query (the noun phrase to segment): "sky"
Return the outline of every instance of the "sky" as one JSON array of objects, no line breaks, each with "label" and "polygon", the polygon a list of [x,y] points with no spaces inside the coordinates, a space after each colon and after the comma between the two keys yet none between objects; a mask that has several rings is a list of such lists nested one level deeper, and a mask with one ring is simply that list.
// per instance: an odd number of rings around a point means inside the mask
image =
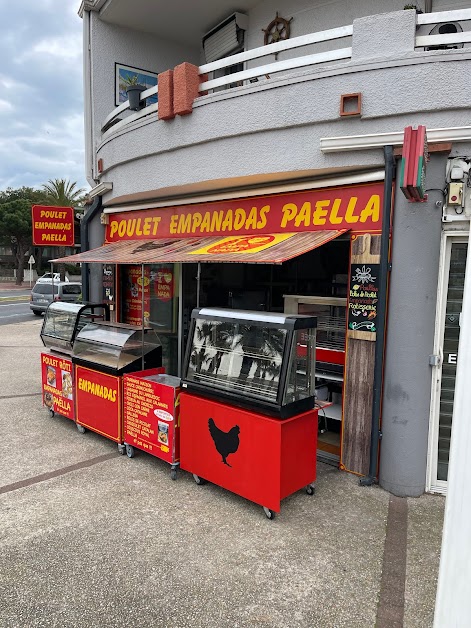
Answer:
[{"label": "sky", "polygon": [[0,190],[29,186],[37,188],[50,179],[63,178],[77,182],[79,187],[89,189],[85,176],[84,153],[82,64],[82,21],[77,12],[80,4],[79,0],[0,0],[0,14],[2,18],[2,31],[0,44]]}]

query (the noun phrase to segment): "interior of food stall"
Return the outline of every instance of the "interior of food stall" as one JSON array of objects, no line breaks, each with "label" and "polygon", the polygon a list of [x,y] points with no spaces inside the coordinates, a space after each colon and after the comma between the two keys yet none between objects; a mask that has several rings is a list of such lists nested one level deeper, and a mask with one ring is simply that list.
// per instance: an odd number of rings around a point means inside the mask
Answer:
[{"label": "interior of food stall", "polygon": [[313,250],[280,264],[218,263],[197,263],[121,264],[114,269],[115,279],[116,320],[124,323],[141,325],[144,314],[144,325],[155,329],[162,344],[163,364],[169,374],[179,376],[190,327],[191,313],[195,307],[216,307],[296,314],[310,314],[318,317],[317,344],[316,393],[320,401],[329,403],[319,413],[319,436],[318,445],[320,456],[327,461],[339,462],[342,420],[342,396],[345,358],[346,304],[350,247],[350,237],[346,234]]}]

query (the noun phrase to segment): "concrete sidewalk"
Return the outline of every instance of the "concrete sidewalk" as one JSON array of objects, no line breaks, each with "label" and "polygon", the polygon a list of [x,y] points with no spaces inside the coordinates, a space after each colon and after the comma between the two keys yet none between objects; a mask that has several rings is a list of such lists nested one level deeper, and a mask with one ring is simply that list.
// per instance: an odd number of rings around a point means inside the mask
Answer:
[{"label": "concrete sidewalk", "polygon": [[426,627],[432,625],[444,499],[432,496],[406,500],[394,498],[378,487],[361,488],[356,477],[320,464],[316,495],[310,498],[302,491],[283,501],[281,513],[273,522],[266,519],[262,508],[213,485],[197,486],[190,475],[181,471],[173,483],[166,464],[142,452],[132,460],[118,455],[116,445],[94,433],[79,434],[71,420],[58,416],[51,418],[40,403],[40,320],[0,327],[0,430],[3,436],[0,483],[0,627],[51,626],[69,627],[114,626],[217,628],[254,627],[340,627],[391,626]]}]

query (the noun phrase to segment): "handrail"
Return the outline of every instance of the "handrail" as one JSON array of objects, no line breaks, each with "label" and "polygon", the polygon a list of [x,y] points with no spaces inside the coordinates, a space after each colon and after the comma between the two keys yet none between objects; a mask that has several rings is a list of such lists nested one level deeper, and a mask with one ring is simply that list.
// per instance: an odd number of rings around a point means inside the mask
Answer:
[{"label": "handrail", "polygon": [[415,46],[418,47],[424,47],[453,44],[460,43],[471,42],[471,31],[462,32],[449,34],[439,34],[423,36],[417,36]]},{"label": "handrail", "polygon": [[471,20],[471,9],[463,9],[459,10],[454,10],[431,13],[417,14],[417,25],[434,24],[447,22],[464,21]]},{"label": "handrail", "polygon": [[246,51],[200,66],[199,73],[204,74],[226,67],[272,54],[295,48],[326,41],[333,40],[353,35],[353,25],[349,25],[296,37]]}]

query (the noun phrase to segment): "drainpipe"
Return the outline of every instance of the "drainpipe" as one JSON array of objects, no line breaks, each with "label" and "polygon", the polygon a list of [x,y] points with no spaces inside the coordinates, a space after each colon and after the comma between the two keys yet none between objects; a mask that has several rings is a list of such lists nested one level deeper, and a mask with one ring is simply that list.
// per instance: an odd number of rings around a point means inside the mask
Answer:
[{"label": "drainpipe", "polygon": [[[81,252],[90,251],[88,225],[102,208],[102,196],[95,196],[92,204],[81,220],[80,228],[81,240]],[[88,264],[82,263],[81,271],[82,281],[82,293],[83,301],[86,302],[90,300],[89,279],[89,271]]]},{"label": "drainpipe", "polygon": [[393,190],[392,186],[395,174],[395,163],[392,145],[384,146],[385,173],[384,192],[384,202],[382,224],[382,233],[380,249],[380,264],[378,290],[379,294],[377,310],[377,326],[375,350],[375,359],[373,389],[372,418],[372,424],[370,442],[370,459],[368,475],[360,479],[360,486],[371,486],[378,478],[378,456],[381,433],[380,429],[384,355],[385,341],[385,329],[387,298],[388,274],[390,269],[389,260],[389,251],[392,196]]}]

